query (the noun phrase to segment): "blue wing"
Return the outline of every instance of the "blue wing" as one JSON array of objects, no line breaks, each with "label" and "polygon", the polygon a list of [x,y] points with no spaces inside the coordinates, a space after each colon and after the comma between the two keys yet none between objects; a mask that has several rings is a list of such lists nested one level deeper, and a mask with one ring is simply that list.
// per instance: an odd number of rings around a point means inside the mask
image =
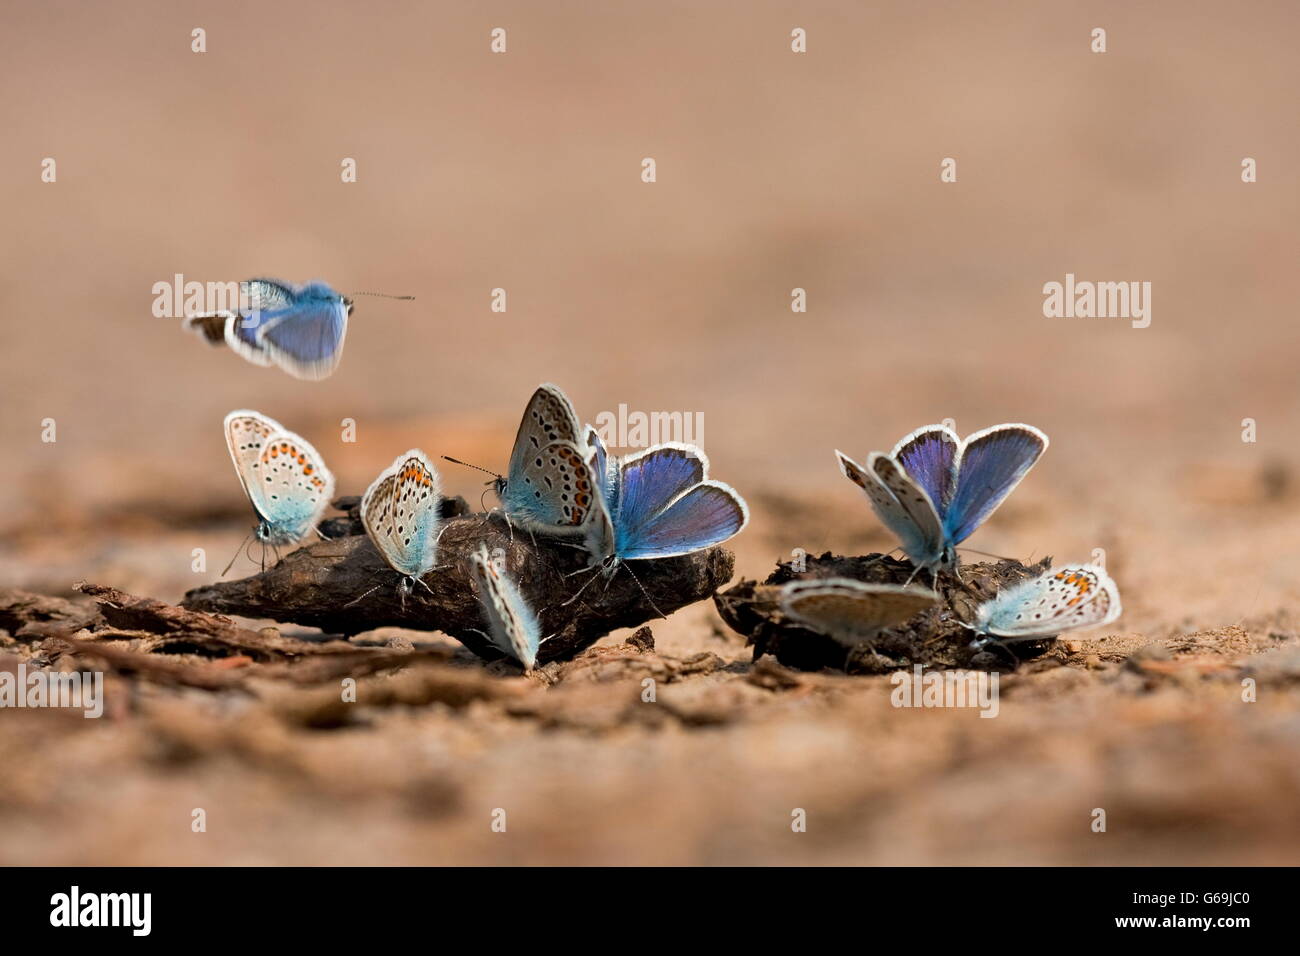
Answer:
[{"label": "blue wing", "polygon": [[619,500],[612,514],[616,528],[629,531],[641,528],[676,498],[706,478],[707,461],[697,449],[682,445],[665,445],[651,448],[641,453],[623,458],[619,464],[621,475]]},{"label": "blue wing", "polygon": [[695,485],[644,524],[635,528],[620,527],[618,531],[618,557],[625,560],[671,557],[690,553],[723,542],[743,529],[748,520],[748,510],[743,500],[729,485],[719,482],[707,480]]},{"label": "blue wing", "polygon": [[255,314],[248,319],[261,319],[254,328],[237,330],[236,334],[242,336],[251,333],[260,347],[290,374],[298,378],[315,380],[325,378],[333,372],[340,360],[347,327],[348,305],[341,300],[332,301],[320,299],[307,301],[283,310]]},{"label": "blue wing", "polygon": [[955,460],[960,443],[958,436],[944,425],[932,425],[917,430],[900,441],[891,454],[912,480],[926,492],[939,515],[944,515],[955,484]]},{"label": "blue wing", "polygon": [[619,465],[620,477],[617,483],[618,504],[613,514],[617,556],[622,559],[653,558],[685,554],[724,541],[742,529],[749,517],[742,499],[729,487],[719,482],[705,481],[707,460],[702,451],[690,445],[664,444],[622,460]]},{"label": "blue wing", "polygon": [[992,427],[969,436],[960,449],[956,462],[956,486],[944,516],[945,535],[949,543],[955,545],[969,537],[994,511],[1031,469],[1048,445],[1047,435],[1035,428],[1021,424],[1006,424]]}]

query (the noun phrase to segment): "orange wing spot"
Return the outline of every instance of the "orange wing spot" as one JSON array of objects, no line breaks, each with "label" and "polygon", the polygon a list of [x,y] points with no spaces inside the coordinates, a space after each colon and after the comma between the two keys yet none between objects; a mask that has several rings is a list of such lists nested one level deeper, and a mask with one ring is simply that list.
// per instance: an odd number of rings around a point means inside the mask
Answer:
[{"label": "orange wing spot", "polygon": [[312,465],[309,464],[304,467],[303,471],[305,475],[311,475],[314,469]]},{"label": "orange wing spot", "polygon": [[275,447],[270,448],[270,457],[278,457],[280,451]]},{"label": "orange wing spot", "polygon": [[1067,606],[1073,606],[1079,603],[1082,598],[1077,596],[1067,601]]}]

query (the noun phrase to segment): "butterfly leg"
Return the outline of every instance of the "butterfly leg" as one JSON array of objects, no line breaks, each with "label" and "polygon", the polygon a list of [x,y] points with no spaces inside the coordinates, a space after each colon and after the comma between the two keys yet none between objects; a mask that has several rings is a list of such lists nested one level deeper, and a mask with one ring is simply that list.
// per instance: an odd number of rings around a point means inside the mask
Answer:
[{"label": "butterfly leg", "polygon": [[[568,599],[560,604],[561,607],[566,607],[576,601],[591,583],[597,579],[597,575],[593,572],[588,580],[581,586],[577,592]],[[586,571],[594,572],[598,568],[582,568],[564,576],[571,577],[579,573]]]},{"label": "butterfly leg", "polygon": [[990,640],[981,645],[981,649],[993,647],[1001,651],[1010,659],[1012,672],[1019,670],[1020,660],[1003,641],[995,640]]}]

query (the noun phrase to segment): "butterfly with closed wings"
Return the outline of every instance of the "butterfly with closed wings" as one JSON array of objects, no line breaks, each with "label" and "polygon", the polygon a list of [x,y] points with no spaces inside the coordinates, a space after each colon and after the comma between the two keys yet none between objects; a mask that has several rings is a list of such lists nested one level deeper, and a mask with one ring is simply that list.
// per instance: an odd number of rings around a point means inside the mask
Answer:
[{"label": "butterfly with closed wings", "polygon": [[[189,316],[183,324],[215,345],[223,343],[248,361],[261,366],[277,366],[296,378],[319,381],[332,374],[340,362],[353,302],[322,281],[316,280],[300,285],[270,278],[258,278],[240,282],[241,295],[247,304],[235,312],[226,311]],[[355,293],[410,300],[412,296],[384,296],[378,293]]]},{"label": "butterfly with closed wings", "polygon": [[441,527],[440,499],[441,491],[439,476],[426,455],[418,449],[412,449],[400,456],[374,480],[363,496],[360,508],[363,525],[371,540],[388,565],[400,575],[399,592],[404,602],[417,582],[433,593],[422,579],[436,564],[438,538]]},{"label": "butterfly with closed wings", "polygon": [[778,601],[784,615],[804,627],[830,637],[843,645],[852,646],[867,641],[882,630],[901,624],[939,602],[939,595],[929,589],[917,586],[862,582],[847,578],[829,577],[788,582],[780,589]]},{"label": "butterfly with closed wings", "polygon": [[534,668],[541,639],[538,619],[524,598],[516,582],[490,553],[485,543],[471,556],[474,578],[478,583],[481,603],[488,626],[486,634],[493,644],[519,661],[526,673]]},{"label": "butterfly with closed wings", "polygon": [[289,431],[272,419],[254,410],[235,410],[224,417],[224,431],[228,449],[241,484],[258,517],[254,534],[258,540],[273,547],[299,542],[315,529],[334,492],[334,480],[319,454],[305,439]]},{"label": "butterfly with closed wings", "polygon": [[1022,640],[1041,640],[1070,631],[1109,624],[1118,618],[1122,612],[1118,587],[1102,567],[1083,564],[1053,568],[1036,577],[1008,588],[978,608],[972,629],[979,635],[974,646]]}]

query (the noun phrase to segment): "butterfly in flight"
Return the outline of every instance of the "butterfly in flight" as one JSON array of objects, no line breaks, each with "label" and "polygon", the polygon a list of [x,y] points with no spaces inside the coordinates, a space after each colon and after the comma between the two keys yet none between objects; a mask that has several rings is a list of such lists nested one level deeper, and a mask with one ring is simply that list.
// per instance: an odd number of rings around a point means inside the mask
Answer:
[{"label": "butterfly in flight", "polygon": [[[240,282],[241,298],[248,303],[236,312],[224,311],[187,317],[183,324],[215,345],[225,344],[248,361],[261,366],[277,366],[298,379],[321,380],[332,374],[341,360],[349,318],[353,305],[352,299],[339,294],[323,281],[316,280],[300,285],[269,278],[259,278]],[[384,296],[410,300],[413,296]],[[355,295],[382,295],[377,293],[358,293]]]}]

